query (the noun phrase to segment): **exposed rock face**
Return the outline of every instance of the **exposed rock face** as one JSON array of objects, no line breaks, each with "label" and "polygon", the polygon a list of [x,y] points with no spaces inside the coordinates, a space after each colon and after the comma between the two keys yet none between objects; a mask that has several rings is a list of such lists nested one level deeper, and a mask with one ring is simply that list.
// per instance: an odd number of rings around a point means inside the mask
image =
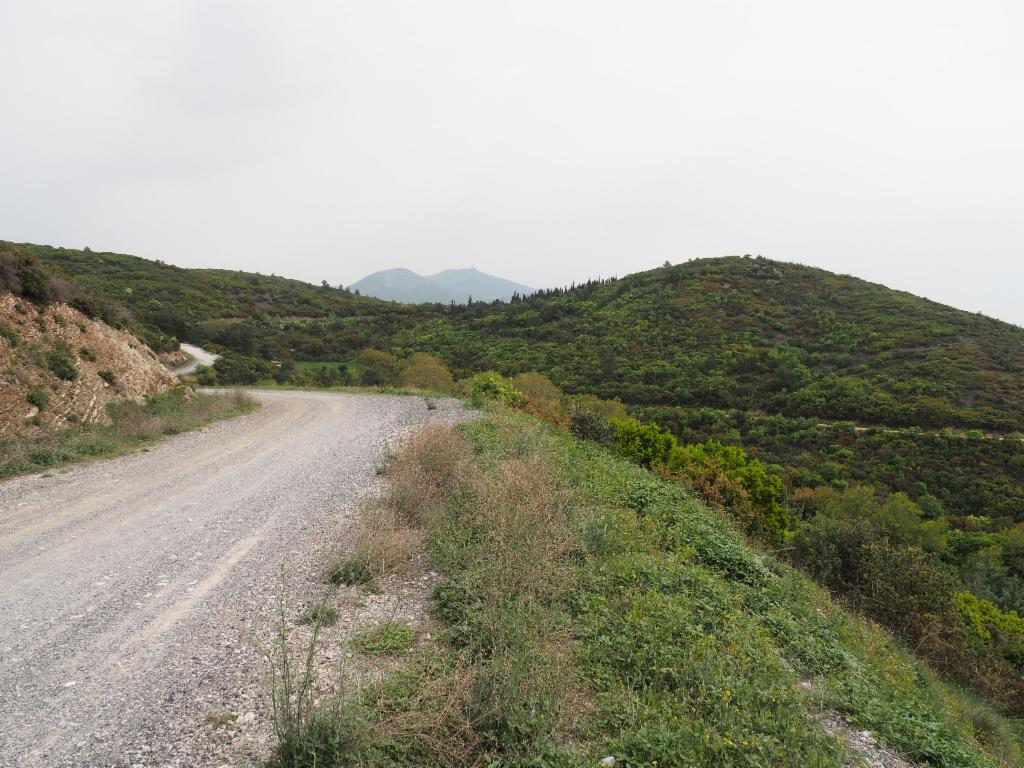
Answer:
[{"label": "exposed rock face", "polygon": [[71,424],[109,420],[105,407],[110,402],[127,399],[140,402],[152,395],[168,391],[179,382],[148,347],[131,334],[89,318],[65,304],[56,304],[41,308],[6,291],[0,295],[0,439],[21,433],[30,434],[42,427],[63,427]]}]

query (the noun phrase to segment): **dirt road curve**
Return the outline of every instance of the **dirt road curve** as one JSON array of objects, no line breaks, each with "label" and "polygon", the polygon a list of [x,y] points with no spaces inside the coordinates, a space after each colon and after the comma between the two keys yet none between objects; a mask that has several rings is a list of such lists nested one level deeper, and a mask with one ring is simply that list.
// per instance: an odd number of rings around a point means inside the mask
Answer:
[{"label": "dirt road curve", "polygon": [[248,762],[212,725],[218,713],[233,712],[246,728],[254,718],[264,718],[262,646],[269,640],[278,594],[302,600],[315,592],[329,554],[348,533],[358,498],[376,485],[375,469],[383,454],[413,426],[429,419],[455,420],[462,417],[456,402],[444,402],[429,412],[421,398],[298,392],[257,392],[262,410],[157,444],[146,452],[43,476],[33,475],[0,483],[0,766],[216,766]]},{"label": "dirt road curve", "polygon": [[192,373],[200,366],[212,366],[219,356],[211,353],[199,347],[190,344],[182,343],[180,346],[182,351],[190,356],[189,361],[182,365],[175,368],[173,372],[181,377]]}]

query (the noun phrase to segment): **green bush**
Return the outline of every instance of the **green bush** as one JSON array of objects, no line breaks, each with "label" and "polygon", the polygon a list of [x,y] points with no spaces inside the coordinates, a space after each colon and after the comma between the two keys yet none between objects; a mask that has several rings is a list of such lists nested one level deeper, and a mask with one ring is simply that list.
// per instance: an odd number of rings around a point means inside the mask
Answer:
[{"label": "green bush", "polygon": [[592,441],[607,448],[612,448],[615,444],[616,429],[605,415],[574,401],[569,407],[570,417],[570,432],[579,439]]},{"label": "green bush", "polygon": [[27,402],[41,410],[45,409],[48,405],[50,401],[50,397],[47,391],[39,387],[35,387],[30,389],[26,397]]},{"label": "green bush", "polygon": [[216,383],[224,385],[243,384],[253,384],[261,380],[269,378],[272,372],[270,364],[257,358],[238,354],[229,353],[222,356],[215,361],[213,368],[216,378]]},{"label": "green bush", "polygon": [[54,375],[63,380],[72,381],[78,377],[79,373],[73,356],[66,346],[62,345],[57,345],[47,352],[45,358],[45,362],[47,367]]},{"label": "green bush", "polygon": [[[675,447],[671,450],[667,465],[670,472],[704,481],[718,474],[742,487],[751,510],[750,519],[743,521],[746,529],[771,545],[780,543],[791,524],[789,512],[782,503],[784,487],[782,480],[769,472],[766,466],[758,460],[749,458],[743,449],[737,446],[727,446],[715,441],[710,441],[706,443]],[[713,487],[724,485],[719,481],[710,483],[702,489],[706,496],[714,496]],[[735,513],[734,507],[743,504],[728,504],[719,499],[714,499]]]},{"label": "green bush", "polygon": [[44,305],[50,302],[52,298],[48,275],[40,266],[33,254],[20,248],[8,246],[0,249],[0,290],[8,290],[17,295],[21,295],[38,305]]},{"label": "green bush", "polygon": [[334,566],[327,577],[328,582],[336,586],[356,586],[370,583],[374,577],[374,570],[365,560],[358,558],[352,558]]},{"label": "green bush", "polygon": [[88,361],[92,362],[96,362],[97,359],[95,354],[92,350],[84,346],[79,349],[79,353],[80,357]]},{"label": "green bush", "polygon": [[351,376],[346,364],[341,363],[339,364],[322,364],[312,369],[312,378],[317,387],[325,387],[344,386],[351,383]]},{"label": "green bush", "polygon": [[116,375],[110,370],[108,369],[98,370],[98,376],[110,386],[116,386]]},{"label": "green bush", "polygon": [[360,383],[367,386],[390,386],[398,383],[401,368],[401,364],[395,356],[388,352],[375,349],[364,349],[357,355],[356,362],[360,372]]},{"label": "green bush", "polygon": [[18,347],[20,343],[20,336],[17,331],[12,328],[10,328],[4,324],[0,323],[0,338],[7,340],[12,347]]},{"label": "green bush", "polygon": [[403,386],[418,389],[431,390],[437,392],[451,392],[454,387],[453,377],[447,367],[436,357],[421,353],[414,353],[404,364],[400,376],[400,380]]},{"label": "green bush", "polygon": [[338,615],[337,610],[332,606],[322,602],[317,603],[306,610],[300,618],[300,623],[309,625],[328,626],[332,626],[337,623]]},{"label": "green bush", "polygon": [[493,371],[486,371],[476,374],[471,381],[471,396],[474,403],[480,404],[484,401],[494,401],[512,407],[518,407],[524,405],[525,399],[523,393],[517,390],[509,379]]},{"label": "green bush", "polygon": [[611,420],[615,432],[615,449],[620,455],[633,461],[648,469],[654,466],[666,463],[672,451],[677,445],[675,438],[669,433],[661,431],[657,425],[652,423],[642,423],[630,417]]},{"label": "green bush", "polygon": [[363,654],[369,656],[393,656],[400,655],[408,651],[415,641],[416,635],[416,630],[406,624],[393,621],[385,621],[370,629],[357,637],[354,642],[355,647]]}]

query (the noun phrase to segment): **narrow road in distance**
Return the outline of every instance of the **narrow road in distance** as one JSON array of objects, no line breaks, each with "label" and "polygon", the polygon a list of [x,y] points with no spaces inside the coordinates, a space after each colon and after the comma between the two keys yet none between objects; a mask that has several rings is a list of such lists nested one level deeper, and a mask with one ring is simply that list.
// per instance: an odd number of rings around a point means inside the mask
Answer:
[{"label": "narrow road in distance", "polygon": [[[211,719],[226,710],[244,716],[263,691],[264,662],[259,645],[270,642],[281,589],[316,590],[330,555],[351,533],[358,501],[379,484],[375,468],[409,430],[427,421],[454,421],[466,417],[456,401],[440,401],[437,410],[428,410],[422,398],[291,391],[255,391],[261,410],[152,445],[148,451],[52,473],[19,477],[0,483],[0,766],[218,766],[239,763],[226,752],[210,751]],[[281,565],[298,584],[285,588]]]},{"label": "narrow road in distance", "polygon": [[179,376],[184,376],[193,373],[200,366],[212,366],[219,356],[197,346],[181,343],[179,348],[191,358],[186,363],[173,369],[173,373]]}]

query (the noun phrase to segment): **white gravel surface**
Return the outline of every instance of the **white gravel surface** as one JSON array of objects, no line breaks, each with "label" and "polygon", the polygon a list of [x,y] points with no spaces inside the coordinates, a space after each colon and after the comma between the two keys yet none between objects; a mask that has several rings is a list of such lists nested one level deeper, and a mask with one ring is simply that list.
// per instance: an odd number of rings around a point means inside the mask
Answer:
[{"label": "white gravel surface", "polygon": [[[377,490],[376,466],[410,429],[429,420],[457,421],[467,416],[456,401],[440,401],[437,410],[428,410],[421,398],[286,391],[252,393],[264,406],[257,412],[158,443],[147,451],[46,475],[31,475],[0,483],[0,766],[213,766],[251,764],[260,756],[238,745],[266,743],[265,649],[274,633],[277,599],[283,593],[293,607],[322,592],[322,576],[331,554],[350,536],[360,498]],[[224,712],[236,719],[231,728],[211,727]],[[264,738],[245,738],[246,729],[262,731]]]}]

